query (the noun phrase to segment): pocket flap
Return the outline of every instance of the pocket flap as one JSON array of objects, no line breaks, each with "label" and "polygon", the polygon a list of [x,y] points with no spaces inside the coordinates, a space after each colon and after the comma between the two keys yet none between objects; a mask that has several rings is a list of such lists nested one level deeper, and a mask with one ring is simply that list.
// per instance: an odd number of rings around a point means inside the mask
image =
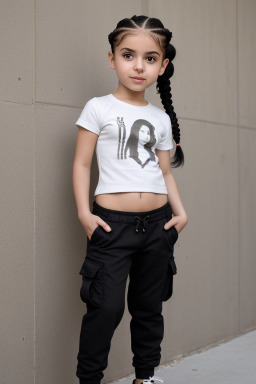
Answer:
[{"label": "pocket flap", "polygon": [[98,271],[101,266],[101,264],[97,262],[87,258],[85,258],[85,260],[79,273],[79,274],[87,277],[91,279],[96,275]]},{"label": "pocket flap", "polygon": [[172,270],[173,275],[175,275],[177,273],[177,269],[176,264],[174,258],[175,257],[171,257],[169,262]]}]

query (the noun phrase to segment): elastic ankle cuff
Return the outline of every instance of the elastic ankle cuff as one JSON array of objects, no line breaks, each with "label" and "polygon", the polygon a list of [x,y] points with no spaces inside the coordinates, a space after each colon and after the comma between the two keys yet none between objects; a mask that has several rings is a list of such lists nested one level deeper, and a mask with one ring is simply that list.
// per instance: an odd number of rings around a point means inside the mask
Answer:
[{"label": "elastic ankle cuff", "polygon": [[135,377],[139,379],[150,379],[148,378],[154,376],[154,366],[152,369],[152,367],[150,368],[135,368]]}]

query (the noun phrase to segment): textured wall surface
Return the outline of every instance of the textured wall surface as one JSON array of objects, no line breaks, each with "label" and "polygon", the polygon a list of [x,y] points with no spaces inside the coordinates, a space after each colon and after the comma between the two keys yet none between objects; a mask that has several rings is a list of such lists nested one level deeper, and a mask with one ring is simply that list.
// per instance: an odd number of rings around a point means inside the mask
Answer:
[{"label": "textured wall surface", "polygon": [[[142,14],[160,18],[173,33],[172,43],[178,52],[174,61],[175,71],[171,82],[174,107],[178,117],[181,131],[181,141],[185,155],[185,167],[173,170],[189,220],[188,225],[180,235],[175,252],[178,273],[175,277],[173,298],[164,304],[165,334],[162,346],[162,365],[181,354],[187,354],[256,327],[255,275],[256,271],[255,239],[256,207],[253,200],[256,194],[255,166],[256,162],[256,81],[255,77],[256,55],[256,2],[252,0],[150,0],[132,1],[112,0],[108,1],[70,0],[2,0],[0,18],[1,66],[0,70],[1,178],[1,257],[0,280],[1,303],[0,314],[0,384],[67,384],[79,382],[75,375],[81,320],[86,308],[79,296],[81,281],[79,270],[85,256],[86,236],[78,219],[72,188],[72,169],[77,130],[75,123],[86,101],[93,97],[113,92],[118,84],[115,73],[108,68],[107,53],[110,49],[107,36],[121,18]],[[129,328],[130,316],[126,307],[123,318],[113,337],[108,366],[104,373],[103,384],[133,372]],[[96,159],[94,155],[90,200],[91,204],[98,177]],[[154,86],[145,94],[151,102],[162,108]]]}]

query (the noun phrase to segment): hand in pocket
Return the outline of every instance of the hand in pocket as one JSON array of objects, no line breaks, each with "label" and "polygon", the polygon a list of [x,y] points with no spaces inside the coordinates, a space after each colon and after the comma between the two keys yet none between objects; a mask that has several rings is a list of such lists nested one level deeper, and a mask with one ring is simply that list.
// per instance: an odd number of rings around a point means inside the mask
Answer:
[{"label": "hand in pocket", "polygon": [[101,226],[105,231],[110,232],[112,229],[107,223],[98,216],[91,213],[88,214],[79,216],[79,219],[84,228],[88,238],[90,241],[94,232],[98,226]]}]

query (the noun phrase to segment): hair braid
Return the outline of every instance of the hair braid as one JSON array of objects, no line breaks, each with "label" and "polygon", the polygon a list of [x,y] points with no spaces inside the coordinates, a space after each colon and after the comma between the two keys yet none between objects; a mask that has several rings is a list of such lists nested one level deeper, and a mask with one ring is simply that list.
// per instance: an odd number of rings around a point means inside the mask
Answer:
[{"label": "hair braid", "polygon": [[[143,15],[139,16],[134,15],[132,18],[125,18],[119,21],[114,31],[108,35],[108,40],[111,46],[112,53],[114,53],[114,49],[130,31],[128,30],[142,29],[146,30],[159,45],[161,49],[165,52],[165,58],[170,59],[163,75],[158,76],[156,88],[158,94],[160,94],[161,101],[166,112],[169,116],[171,121],[173,138],[176,144],[177,144],[174,156],[171,160],[171,165],[175,168],[184,164],[184,154],[180,145],[180,130],[177,117],[172,104],[172,99],[170,79],[174,72],[174,67],[172,61],[176,55],[176,51],[174,47],[170,42],[173,33],[166,28],[158,18],[151,18]],[[119,42],[117,36],[122,32],[126,32],[128,33],[123,35]]]},{"label": "hair braid", "polygon": [[[163,75],[159,76],[157,80],[157,86],[156,84],[157,91],[160,95],[161,101],[167,114],[168,114],[171,120],[173,137],[176,144],[180,143],[180,130],[178,120],[176,114],[174,110],[172,99],[170,78],[173,76],[174,71],[174,67],[172,61],[176,55],[176,51],[174,46],[169,43],[166,50],[166,56],[169,60],[168,64]],[[184,155],[182,149],[180,145],[176,147],[175,154],[171,164],[174,168],[184,164]]]}]

